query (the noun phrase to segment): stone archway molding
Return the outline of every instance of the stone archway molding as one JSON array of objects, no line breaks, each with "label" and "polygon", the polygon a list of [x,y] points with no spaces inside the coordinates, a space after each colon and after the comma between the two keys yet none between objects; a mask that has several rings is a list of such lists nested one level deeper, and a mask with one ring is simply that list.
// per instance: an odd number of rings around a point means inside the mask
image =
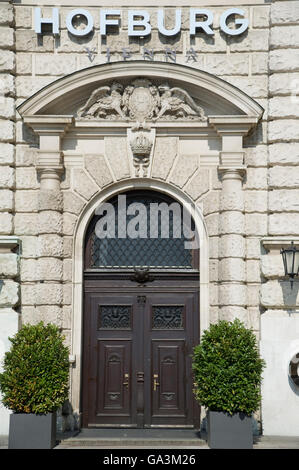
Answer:
[{"label": "stone archway molding", "polygon": [[66,101],[68,94],[75,93],[83,87],[101,82],[110,82],[116,79],[127,78],[139,76],[158,78],[166,80],[172,80],[184,82],[189,85],[194,85],[203,89],[234,105],[240,110],[240,114],[246,115],[259,120],[263,113],[263,108],[255,101],[239,89],[219,78],[206,72],[187,66],[176,64],[170,64],[166,62],[149,62],[141,60],[136,61],[118,62],[93,66],[70,74],[53,82],[40,90],[28,99],[17,108],[22,117],[43,114],[48,105],[61,99]]}]

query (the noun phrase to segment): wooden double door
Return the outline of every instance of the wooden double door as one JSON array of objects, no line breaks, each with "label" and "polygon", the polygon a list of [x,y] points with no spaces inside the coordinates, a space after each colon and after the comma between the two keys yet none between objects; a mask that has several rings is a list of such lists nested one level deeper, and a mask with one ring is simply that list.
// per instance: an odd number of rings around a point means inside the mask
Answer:
[{"label": "wooden double door", "polygon": [[191,357],[193,348],[199,341],[199,314],[198,287],[182,282],[175,286],[172,281],[161,286],[156,281],[151,285],[132,287],[132,283],[117,285],[90,280],[85,283],[84,346],[83,369],[83,427],[199,427],[199,408],[194,399],[193,392],[192,361]]}]

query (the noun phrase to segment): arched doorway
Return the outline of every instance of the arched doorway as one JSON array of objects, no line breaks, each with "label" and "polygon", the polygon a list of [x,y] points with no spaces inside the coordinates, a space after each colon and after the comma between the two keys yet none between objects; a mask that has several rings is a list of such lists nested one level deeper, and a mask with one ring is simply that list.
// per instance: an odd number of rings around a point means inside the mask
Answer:
[{"label": "arched doorway", "polygon": [[[199,249],[195,243],[191,250],[186,244],[190,238],[190,231],[195,231],[194,221],[187,217],[183,218],[183,206],[172,198],[156,191],[135,190],[114,198],[90,220],[85,239],[83,349],[83,390],[82,399],[83,427],[119,426],[134,427],[199,427],[199,408],[193,397],[193,384],[191,362],[192,349],[199,341],[200,334],[199,317]],[[103,229],[109,232],[109,238],[98,232]],[[108,211],[112,219],[108,220]],[[187,227],[189,219],[192,225]]]}]

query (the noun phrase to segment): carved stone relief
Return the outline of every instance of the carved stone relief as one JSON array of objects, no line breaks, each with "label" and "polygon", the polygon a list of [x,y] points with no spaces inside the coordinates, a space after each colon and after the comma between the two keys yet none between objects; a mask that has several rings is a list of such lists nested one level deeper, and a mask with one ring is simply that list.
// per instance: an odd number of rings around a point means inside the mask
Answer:
[{"label": "carved stone relief", "polygon": [[188,120],[207,121],[203,109],[197,104],[187,91],[178,87],[172,87],[166,82],[158,85],[147,79],[140,78],[135,80],[130,84],[124,87],[121,83],[113,82],[111,86],[103,86],[95,90],[84,105],[77,111],[77,116],[84,119],[133,120],[138,122],[162,120]]}]

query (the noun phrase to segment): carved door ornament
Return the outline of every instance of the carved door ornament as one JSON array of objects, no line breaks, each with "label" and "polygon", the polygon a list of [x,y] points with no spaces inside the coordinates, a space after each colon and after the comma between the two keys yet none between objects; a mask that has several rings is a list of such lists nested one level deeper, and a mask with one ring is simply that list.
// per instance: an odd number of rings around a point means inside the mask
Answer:
[{"label": "carved door ornament", "polygon": [[93,91],[91,95],[84,105],[77,111],[77,118],[91,119],[118,120],[120,119],[141,122],[148,120],[189,120],[206,121],[207,119],[202,108],[197,104],[187,91],[178,87],[173,87],[167,82],[157,85],[147,79],[139,78],[125,86],[118,82],[114,82],[109,86],[102,86]]},{"label": "carved door ornament", "polygon": [[143,285],[147,282],[153,282],[154,280],[153,275],[152,277],[149,273],[149,268],[147,267],[134,267],[134,275],[130,278],[131,280]]}]

